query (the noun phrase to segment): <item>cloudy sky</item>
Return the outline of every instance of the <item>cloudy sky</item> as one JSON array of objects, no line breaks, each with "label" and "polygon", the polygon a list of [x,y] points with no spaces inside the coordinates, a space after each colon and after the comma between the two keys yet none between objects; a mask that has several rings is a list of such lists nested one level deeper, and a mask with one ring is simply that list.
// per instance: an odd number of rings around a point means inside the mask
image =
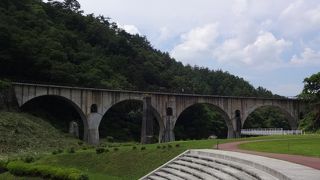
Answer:
[{"label": "cloudy sky", "polygon": [[186,64],[209,67],[211,69],[221,69],[230,73],[244,78],[256,87],[262,86],[278,94],[288,96],[294,96],[301,92],[304,78],[320,71],[320,4],[318,0],[211,0],[111,0],[78,0],[86,14],[90,13],[99,14],[109,17],[121,27],[130,33],[146,36],[155,48],[169,52],[173,58]]}]

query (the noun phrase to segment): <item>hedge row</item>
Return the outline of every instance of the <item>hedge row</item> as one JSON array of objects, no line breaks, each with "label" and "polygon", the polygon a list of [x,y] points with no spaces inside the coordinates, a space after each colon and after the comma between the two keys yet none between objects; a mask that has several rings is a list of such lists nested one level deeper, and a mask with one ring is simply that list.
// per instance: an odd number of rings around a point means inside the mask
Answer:
[{"label": "hedge row", "polygon": [[17,161],[13,161],[15,162],[10,162],[7,166],[7,168],[11,174],[18,176],[31,176],[42,177],[46,179],[69,180],[87,180],[89,179],[87,175],[76,169],[72,168],[62,168],[49,166],[28,164],[23,162]]}]

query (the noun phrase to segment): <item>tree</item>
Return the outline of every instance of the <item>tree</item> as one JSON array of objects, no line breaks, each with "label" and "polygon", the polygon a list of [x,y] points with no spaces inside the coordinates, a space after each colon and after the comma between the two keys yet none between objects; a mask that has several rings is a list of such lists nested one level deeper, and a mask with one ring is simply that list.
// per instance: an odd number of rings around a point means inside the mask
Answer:
[{"label": "tree", "polygon": [[320,99],[320,72],[314,74],[309,77],[304,79],[304,88],[300,96],[301,97],[304,99],[307,99],[312,101],[316,103],[319,103]]},{"label": "tree", "polygon": [[314,74],[309,77],[304,79],[304,88],[302,92],[298,97],[307,100],[311,102],[310,107],[311,111],[306,114],[304,118],[300,121],[299,127],[304,130],[311,131],[315,131],[319,130],[320,126],[320,72]]},{"label": "tree", "polygon": [[75,12],[80,12],[79,9],[81,8],[80,3],[76,0],[64,0],[64,8],[69,9]]}]

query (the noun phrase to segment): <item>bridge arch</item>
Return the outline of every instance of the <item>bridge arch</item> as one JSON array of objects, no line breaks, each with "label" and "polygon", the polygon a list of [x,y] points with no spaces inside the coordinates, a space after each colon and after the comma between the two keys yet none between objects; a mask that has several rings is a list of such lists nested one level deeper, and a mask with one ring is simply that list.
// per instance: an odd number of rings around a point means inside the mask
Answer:
[{"label": "bridge arch", "polygon": [[[130,98],[126,99],[122,99],[113,103],[109,107],[104,109],[103,113],[101,113],[101,118],[98,124],[99,134],[100,137],[103,129],[102,126],[107,120],[106,118],[113,109],[125,104],[126,103],[128,104],[132,103],[136,105],[136,106],[140,106],[141,110],[143,110],[143,100],[140,98]],[[164,127],[164,125],[160,115],[155,108],[150,105],[149,107],[151,111],[151,113],[153,117],[152,121],[155,120],[157,126],[154,126],[159,128],[159,133],[158,140],[160,141]],[[142,130],[142,119],[139,121],[140,131],[141,132]],[[132,110],[133,108],[126,109],[128,110],[130,109]],[[140,117],[143,118],[142,116]],[[157,128],[156,130],[158,130]],[[154,130],[154,127],[153,128]]]},{"label": "bridge arch", "polygon": [[74,110],[80,118],[80,122],[82,123],[83,127],[83,131],[81,134],[83,135],[82,139],[86,141],[87,141],[87,133],[88,125],[86,117],[84,113],[81,109],[76,103],[69,99],[63,96],[55,95],[39,95],[41,96],[36,96],[28,99],[21,103],[20,106],[20,107],[22,110],[27,108],[28,105],[32,106],[37,103],[44,105],[46,105],[42,103],[51,103],[50,101],[52,100],[57,102],[66,103],[66,106],[68,106]]},{"label": "bridge arch", "polygon": [[192,108],[198,105],[208,105],[210,109],[216,111],[223,119],[226,126],[228,132],[227,132],[226,136],[229,137],[233,137],[234,132],[232,122],[230,118],[230,117],[227,112],[223,110],[220,106],[212,103],[204,102],[197,102],[190,104],[183,109],[183,110],[178,113],[177,112],[177,117],[175,122],[174,123],[173,131],[175,129],[178,122],[183,114],[188,110],[190,110],[190,108]]},{"label": "bridge arch", "polygon": [[257,110],[261,108],[267,107],[271,107],[275,109],[280,110],[280,111],[286,118],[291,129],[296,129],[298,125],[297,122],[297,117],[295,117],[294,112],[293,112],[289,109],[285,107],[278,104],[271,104],[273,105],[268,104],[266,105],[258,104],[254,106],[253,107],[248,109],[244,114],[244,116],[242,122],[242,127],[243,127],[249,116],[251,114]]}]

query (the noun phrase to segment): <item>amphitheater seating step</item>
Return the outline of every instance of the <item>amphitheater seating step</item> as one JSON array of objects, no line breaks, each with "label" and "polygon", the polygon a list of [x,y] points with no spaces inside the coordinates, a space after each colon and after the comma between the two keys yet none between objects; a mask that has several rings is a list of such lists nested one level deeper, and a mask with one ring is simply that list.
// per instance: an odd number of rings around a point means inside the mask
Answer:
[{"label": "amphitheater seating step", "polygon": [[[230,152],[214,150],[188,150],[152,172],[141,178],[141,180],[216,180],[292,180],[301,180],[305,179],[312,180],[319,180],[320,175],[320,171],[296,164],[278,160],[259,156],[243,154],[243,153]],[[297,170],[301,170],[298,173]]]}]

